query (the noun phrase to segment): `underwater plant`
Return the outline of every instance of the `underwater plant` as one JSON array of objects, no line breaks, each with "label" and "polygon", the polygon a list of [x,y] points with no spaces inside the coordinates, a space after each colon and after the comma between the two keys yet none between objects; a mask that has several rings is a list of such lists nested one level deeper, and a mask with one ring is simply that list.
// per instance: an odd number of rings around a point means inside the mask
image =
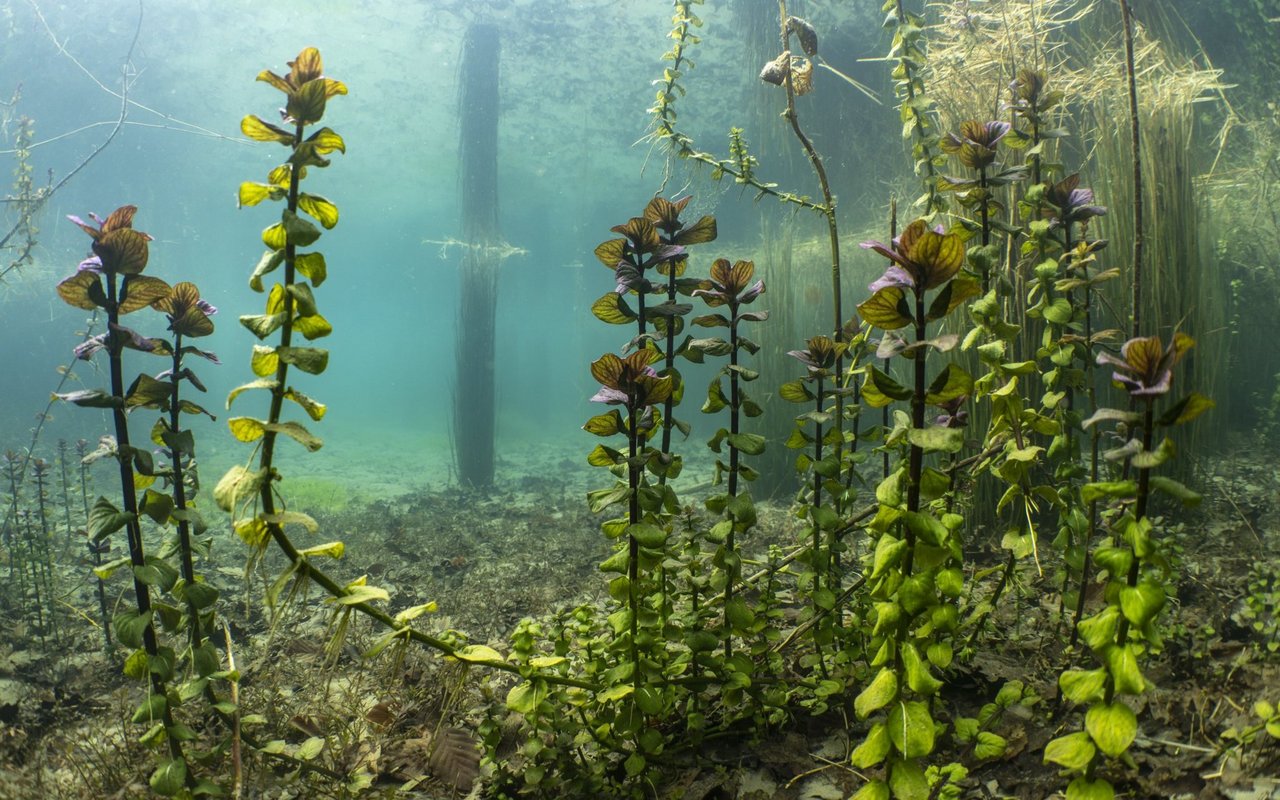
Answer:
[{"label": "underwater plant", "polygon": [[[916,219],[892,243],[868,242],[863,245],[886,257],[892,263],[871,287],[873,294],[857,307],[862,319],[884,332],[899,356],[910,359],[912,382],[904,387],[873,365],[867,365],[862,400],[875,408],[897,400],[909,403],[910,414],[897,411],[885,445],[900,450],[899,465],[875,490],[879,509],[867,529],[874,543],[864,566],[872,606],[871,637],[866,646],[875,675],[853,702],[858,719],[875,719],[850,758],[855,768],[883,770],[854,796],[859,799],[927,797],[931,791],[922,760],[934,751],[938,724],[933,706],[943,683],[933,672],[949,667],[954,653],[950,639],[959,623],[956,601],[964,591],[960,529],[965,519],[945,501],[952,482],[946,474],[925,465],[925,454],[958,452],[963,444],[963,429],[954,425],[951,402],[971,391],[972,380],[958,364],[950,363],[929,381],[926,357],[929,351],[948,352],[958,343],[955,334],[929,338],[929,323],[942,320],[977,292],[976,280],[960,272],[966,257],[961,235],[931,228],[925,219]],[[909,342],[892,333],[906,327],[914,334]],[[944,409],[939,419],[928,419],[928,406]]]},{"label": "underwater plant", "polygon": [[902,0],[886,0],[881,9],[886,15],[885,28],[893,27],[893,34],[889,57],[896,65],[892,72],[895,94],[899,101],[899,112],[903,127],[902,137],[911,139],[914,172],[923,184],[924,193],[913,204],[920,207],[925,218],[930,219],[947,209],[946,198],[939,189],[937,170],[942,166],[941,141],[932,112],[933,100],[928,96],[923,76],[928,62],[927,26],[922,16],[906,10]]},{"label": "underwater plant", "polygon": [[1085,705],[1084,730],[1059,736],[1045,745],[1044,760],[1064,767],[1073,776],[1067,796],[1081,800],[1107,800],[1115,796],[1112,782],[1099,774],[1107,758],[1127,762],[1127,753],[1139,730],[1136,712],[1118,697],[1125,695],[1142,696],[1151,685],[1141,669],[1142,655],[1161,641],[1158,617],[1167,600],[1170,566],[1148,506],[1154,493],[1160,491],[1188,505],[1199,503],[1200,496],[1175,480],[1153,474],[1153,470],[1173,457],[1172,439],[1166,438],[1153,447],[1156,431],[1190,422],[1213,406],[1213,401],[1195,391],[1170,404],[1157,417],[1155,404],[1171,391],[1175,366],[1195,342],[1179,331],[1166,346],[1158,336],[1134,338],[1124,343],[1119,356],[1100,352],[1097,363],[1113,367],[1112,382],[1126,391],[1137,410],[1101,408],[1085,423],[1086,427],[1112,421],[1123,427],[1126,442],[1104,454],[1108,460],[1121,463],[1134,478],[1088,483],[1083,488],[1083,500],[1107,499],[1115,506],[1110,525],[1111,538],[1094,549],[1092,559],[1106,574],[1104,608],[1078,622],[1080,636],[1099,662],[1094,669],[1068,669],[1058,678],[1062,696],[1074,704]]},{"label": "underwater plant", "polygon": [[[701,41],[692,31],[703,23],[691,10],[703,0],[675,0],[671,33],[672,47],[662,57],[672,64],[663,70],[655,105],[649,107],[651,129],[647,138],[664,146],[671,155],[712,167],[711,178],[720,182],[727,174],[738,184],[752,187],[762,196],[771,196],[781,202],[814,211],[822,217],[827,233],[830,269],[831,338],[845,341],[856,326],[844,317],[837,201],[831,188],[823,158],[800,123],[794,98],[812,90],[812,70],[817,58],[817,32],[809,22],[789,14],[785,1],[778,3],[779,40],[780,54],[762,69],[761,79],[785,89],[785,108],[782,115],[810,165],[823,201],[819,202],[794,192],[783,191],[755,175],[758,159],[749,152],[743,130],[735,126],[729,130],[730,159],[721,159],[694,147],[693,139],[677,126],[676,101],[687,93],[681,81],[683,70],[694,67],[687,50]],[[855,438],[845,430],[854,426],[845,410],[845,398],[857,390],[843,385],[831,391],[835,430],[831,448],[846,478],[842,483],[852,486],[852,466],[845,457],[846,440]],[[793,55],[790,44],[794,35],[807,57]],[[847,82],[865,92],[865,87],[828,66]],[[837,357],[836,373],[843,373],[843,351]],[[843,508],[843,494],[834,499],[837,508]]]},{"label": "underwater plant", "polygon": [[[207,552],[210,543],[197,544],[193,537],[202,535],[208,529],[193,500],[199,488],[195,459],[195,438],[191,431],[182,427],[181,414],[205,415],[214,420],[214,415],[181,395],[184,382],[203,392],[205,387],[194,371],[185,362],[186,355],[194,355],[219,364],[218,357],[183,341],[210,335],[215,328],[210,318],[218,310],[201,297],[198,288],[190,282],[179,282],[173,286],[169,294],[153,303],[153,308],[165,314],[173,340],[166,345],[171,354],[171,366],[156,379],[146,380],[146,397],[139,391],[133,402],[134,407],[146,407],[162,412],[151,430],[151,439],[169,455],[170,465],[162,474],[171,488],[171,494],[162,494],[148,489],[145,510],[158,524],[174,524],[177,537],[167,545],[166,552],[176,551],[180,562],[180,576],[171,589],[174,597],[186,606],[185,626],[197,678],[189,689],[204,690],[220,666],[220,657],[207,636],[214,626],[214,605],[219,593],[195,572],[194,559],[198,545]],[[209,700],[218,702],[209,689]]]},{"label": "underwater plant", "polygon": [[[782,399],[797,403],[811,403],[813,408],[796,417],[792,434],[785,444],[793,449],[813,448],[797,456],[796,467],[810,480],[800,512],[808,524],[807,572],[801,576],[800,586],[810,598],[813,618],[820,621],[812,639],[820,652],[833,639],[830,613],[836,609],[837,595],[831,587],[837,578],[832,574],[833,549],[831,540],[842,520],[834,503],[824,502],[824,490],[831,489],[825,496],[829,500],[840,496],[840,464],[826,448],[839,433],[827,408],[833,386],[839,387],[841,377],[837,370],[837,356],[846,349],[846,344],[824,335],[810,337],[804,349],[789,351],[788,355],[802,363],[807,371],[803,377],[784,384],[778,392]],[[826,675],[826,662],[818,657],[818,669]]]},{"label": "underwater plant", "polygon": [[[693,346],[705,353],[721,353],[729,355],[729,362],[711,382],[702,412],[713,413],[729,408],[730,425],[717,430],[707,445],[719,456],[724,446],[729,450],[728,463],[716,458],[713,484],[719,485],[727,474],[726,491],[706,498],[708,511],[724,516],[711,529],[707,537],[718,546],[712,562],[723,571],[724,599],[725,657],[729,660],[733,654],[732,642],[735,631],[734,620],[750,625],[755,617],[742,601],[734,597],[735,587],[741,579],[741,556],[738,550],[738,537],[745,534],[756,524],[757,516],[750,492],[740,485],[740,480],[751,481],[757,477],[757,472],[742,462],[742,455],[760,455],[766,446],[763,435],[744,432],[742,428],[743,417],[759,417],[764,411],[746,392],[742,384],[757,379],[758,373],[740,363],[741,352],[756,353],[760,346],[740,332],[742,322],[762,322],[768,319],[768,311],[745,311],[742,307],[752,303],[766,290],[763,280],[752,281],[756,267],[752,261],[739,261],[731,265],[727,259],[718,259],[711,266],[709,288],[694,290],[694,296],[702,298],[710,308],[724,307],[728,315],[717,312],[694,318],[693,324],[704,327],[723,327],[728,329],[728,339],[716,338],[698,340]],[[721,378],[728,378],[729,391],[726,397]]]},{"label": "underwater plant", "polygon": [[[277,346],[255,345],[252,366],[258,379],[233,390],[227,400],[228,407],[245,391],[260,390],[270,393],[267,418],[232,417],[227,422],[235,438],[245,442],[258,442],[258,469],[235,467],[220,480],[214,496],[221,508],[232,513],[236,532],[258,555],[274,537],[297,566],[302,555],[284,535],[284,525],[291,522],[315,530],[315,522],[302,512],[277,510],[279,477],[274,462],[276,444],[281,434],[314,451],[323,445],[302,423],[282,420],[286,400],[294,403],[314,422],[323,419],[328,407],[289,385],[289,367],[314,375],[322,373],[328,365],[328,350],[294,344],[295,334],[309,341],[329,335],[332,327],[317,308],[313,290],[327,279],[327,263],[321,251],[300,252],[321,237],[320,228],[300,215],[305,212],[327,230],[338,224],[338,208],[326,198],[303,191],[300,184],[309,169],[328,167],[331,152],[345,152],[345,142],[332,128],[320,127],[308,135],[306,128],[322,120],[329,98],[348,93],[345,84],[324,76],[320,53],[308,47],[291,63],[286,77],[264,69],[257,78],[285,94],[288,101],[281,113],[288,130],[250,114],[242,120],[241,130],[253,140],[278,143],[289,149],[288,161],[270,171],[266,183],[244,182],[239,189],[240,206],[254,206],[266,200],[285,202],[278,221],[264,230],[261,239],[268,248],[250,278],[250,288],[263,293],[265,277],[283,267],[283,281],[271,285],[263,314],[242,316],[239,322],[261,340],[278,333],[280,342]],[[316,550],[316,555],[341,555],[341,547]],[[254,513],[244,514],[249,505]]]},{"label": "underwater plant", "polygon": [[[599,298],[592,306],[594,317],[610,324],[636,324],[636,335],[625,344],[624,350],[646,349],[651,351],[652,363],[662,362],[657,373],[673,380],[672,391],[664,401],[658,418],[661,431],[657,476],[661,483],[680,474],[683,460],[672,451],[672,430],[678,429],[687,436],[691,426],[675,417],[674,410],[684,392],[683,379],[675,363],[678,356],[696,362],[702,361],[702,354],[688,336],[677,346],[676,339],[684,329],[683,318],[691,312],[692,304],[678,302],[678,294],[686,295],[706,285],[706,281],[684,276],[690,246],[715,240],[717,234],[715,217],[706,214],[690,226],[679,219],[692,196],[671,201],[659,196],[652,198],[641,215],[610,229],[623,237],[605,241],[595,248],[595,256],[615,274],[615,289]],[[650,305],[647,298],[652,294],[665,294],[665,300]],[[634,295],[637,306],[633,311],[625,299]],[[665,280],[653,280],[645,274],[649,269]]]},{"label": "underwater plant", "polygon": [[1018,166],[1006,166],[996,161],[998,144],[1011,130],[1011,123],[997,120],[984,122],[969,120],[961,123],[959,133],[948,133],[939,140],[942,151],[955,156],[962,165],[977,174],[976,180],[945,176],[938,178],[938,190],[958,193],[960,205],[972,213],[976,211],[978,218],[976,222],[980,239],[980,248],[971,248],[969,254],[970,265],[980,275],[983,294],[990,289],[992,268],[999,263],[1000,250],[992,247],[992,227],[1000,224],[993,216],[1003,208],[994,195],[994,190],[1025,178],[1027,173]]},{"label": "underwater plant", "polygon": [[125,664],[126,675],[148,681],[149,693],[133,715],[133,721],[153,723],[143,742],[166,744],[168,756],[159,763],[149,779],[152,790],[164,796],[211,785],[196,780],[184,751],[184,742],[192,737],[176,720],[174,710],[181,702],[180,694],[170,691],[170,683],[177,678],[178,655],[173,648],[159,643],[157,621],[172,631],[181,621],[166,604],[153,601],[152,589],[162,593],[173,588],[176,574],[166,561],[145,551],[141,526],[142,514],[169,517],[161,495],[148,489],[140,503],[137,491],[153,482],[156,471],[151,451],[132,445],[126,411],[150,399],[149,376],[142,374],[125,389],[122,356],[126,348],[154,355],[170,355],[166,341],[149,338],[121,324],[121,317],[163,300],[172,289],[164,280],[142,274],[148,264],[151,236],[132,227],[136,206],[122,206],[103,219],[91,214],[95,226],[73,216],[69,218],[93,239],[93,256],[81,262],[76,273],[57,284],[57,293],[67,304],[84,309],[102,309],[107,318],[107,331],[80,344],[75,355],[86,360],[101,352],[107,356],[110,389],[81,390],[59,395],[64,400],[83,407],[110,409],[115,439],[108,446],[119,468],[120,508],[105,497],[98,497],[88,517],[88,537],[96,542],[123,528],[126,532],[128,556],[96,570],[105,578],[122,562],[131,568],[136,608],[116,614],[113,623],[117,640],[134,650]]}]

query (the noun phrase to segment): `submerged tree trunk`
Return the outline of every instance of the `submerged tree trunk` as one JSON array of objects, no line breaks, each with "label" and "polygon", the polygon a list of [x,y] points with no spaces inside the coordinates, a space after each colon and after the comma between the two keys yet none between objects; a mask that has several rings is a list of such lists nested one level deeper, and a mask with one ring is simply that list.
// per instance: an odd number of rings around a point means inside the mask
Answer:
[{"label": "submerged tree trunk", "polygon": [[494,473],[495,389],[494,371],[497,273],[501,263],[498,223],[497,164],[498,93],[500,42],[496,26],[473,22],[465,35],[459,80],[460,146],[460,182],[463,236],[464,242],[456,336],[456,371],[453,407],[453,449],[459,481],[464,486],[480,488],[492,485]]}]

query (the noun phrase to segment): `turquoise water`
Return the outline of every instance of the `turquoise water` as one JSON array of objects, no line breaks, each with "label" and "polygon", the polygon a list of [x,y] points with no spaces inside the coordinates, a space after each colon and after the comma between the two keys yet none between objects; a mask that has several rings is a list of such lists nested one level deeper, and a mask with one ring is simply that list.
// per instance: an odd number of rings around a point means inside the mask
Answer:
[{"label": "turquoise water", "polygon": [[[245,283],[262,250],[257,234],[275,214],[265,206],[236,210],[236,188],[241,181],[260,181],[281,156],[277,148],[243,139],[238,120],[251,112],[270,119],[280,95],[254,78],[261,69],[286,70],[284,62],[309,44],[322,50],[327,73],[345,81],[351,94],[333,99],[324,121],[344,136],[349,150],[309,178],[311,189],[338,204],[342,221],[319,242],[328,259],[330,280],[316,292],[320,309],[332,323],[330,370],[306,389],[331,407],[319,435],[337,436],[385,429],[429,443],[449,434],[459,249],[443,243],[460,238],[457,109],[458,65],[464,26],[481,15],[497,19],[503,40],[499,158],[499,222],[504,240],[519,252],[504,261],[500,275],[496,363],[499,433],[563,441],[593,412],[584,401],[595,390],[585,367],[602,352],[617,349],[629,334],[590,317],[590,302],[611,288],[612,277],[591,254],[611,226],[638,212],[663,178],[664,160],[644,143],[655,65],[665,43],[670,11],[661,3],[467,3],[339,2],[318,10],[306,3],[98,3],[90,20],[73,4],[11,2],[4,7],[0,94],[22,87],[14,113],[34,118],[37,144],[30,157],[38,186],[48,173],[56,183],[105,142],[122,115],[121,85],[127,84],[125,119],[109,143],[55,194],[40,215],[35,262],[12,274],[0,293],[0,320],[15,335],[0,356],[6,381],[0,413],[0,444],[19,447],[58,378],[87,316],[60,303],[51,289],[87,253],[87,238],[62,217],[138,204],[135,226],[154,236],[148,273],[172,282],[190,279],[219,310],[216,333],[201,343],[221,357],[223,365],[198,364],[210,409],[219,414],[227,390],[251,378],[246,363],[252,339],[235,321],[239,314],[259,313],[262,300]],[[717,147],[755,85],[754,68],[733,41],[710,38],[689,85],[717,87],[691,126]],[[676,163],[666,191],[700,195],[694,205],[721,216],[721,243],[740,252],[757,242],[758,223],[751,193],[710,183]],[[95,438],[105,429],[101,413],[56,406],[45,440]],[[705,11],[709,32],[724,37],[738,26],[733,8],[711,5]],[[139,330],[163,331],[159,316],[145,311],[129,319]],[[91,365],[80,365],[74,373],[87,388],[101,383]],[[197,437],[224,436],[220,424],[195,423]],[[842,116],[859,104],[850,96],[834,108]],[[859,50],[840,56],[853,71]],[[145,359],[133,359],[131,370],[150,369]],[[816,222],[800,218],[802,232]]]}]

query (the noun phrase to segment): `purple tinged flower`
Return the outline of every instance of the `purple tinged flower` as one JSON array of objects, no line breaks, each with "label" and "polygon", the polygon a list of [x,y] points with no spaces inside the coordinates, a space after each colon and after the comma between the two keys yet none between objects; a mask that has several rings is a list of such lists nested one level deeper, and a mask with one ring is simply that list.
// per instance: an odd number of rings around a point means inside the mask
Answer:
[{"label": "purple tinged flower", "polygon": [[751,283],[755,268],[754,261],[741,260],[731,265],[728,260],[722,258],[713,262],[710,272],[710,288],[698,289],[692,292],[692,296],[703,298],[710,307],[738,304],[739,305],[751,303],[766,290],[762,279]]},{"label": "purple tinged flower", "polygon": [[876,241],[862,242],[861,246],[875,251],[894,262],[880,278],[870,286],[873,293],[892,286],[931,289],[938,288],[954,277],[964,264],[964,242],[958,234],[945,234],[941,224],[931,230],[923,219],[916,219],[889,245]]},{"label": "purple tinged flower", "polygon": [[765,291],[764,280],[757,280],[739,296],[739,302],[744,304],[752,302],[761,294]]},{"label": "purple tinged flower", "polygon": [[935,424],[948,428],[961,428],[967,426],[969,414],[966,406],[968,399],[968,395],[962,395],[937,405],[945,412],[935,417]]},{"label": "purple tinged flower", "polygon": [[137,210],[136,206],[122,206],[104,218],[92,213],[88,216],[98,225],[91,225],[75,215],[68,215],[68,219],[85,231],[93,240],[92,250],[100,259],[99,271],[113,274],[130,275],[141,273],[145,268],[148,258],[148,242],[152,240],[151,235],[132,229],[132,222]]},{"label": "purple tinged flower", "polygon": [[87,258],[78,264],[77,272],[91,272],[97,274],[101,274],[103,270],[102,262],[100,257],[95,255]]},{"label": "purple tinged flower", "polygon": [[829,336],[819,335],[810,338],[807,342],[807,347],[803,350],[788,351],[787,355],[797,359],[807,367],[809,377],[825,376],[835,364],[837,353],[837,345]]},{"label": "purple tinged flower", "polygon": [[1045,193],[1045,200],[1053,209],[1046,211],[1055,226],[1063,227],[1080,222],[1085,222],[1093,217],[1106,215],[1107,207],[1093,204],[1094,196],[1092,189],[1079,187],[1080,175],[1076,173],[1065,177],[1063,180],[1049,186]]},{"label": "purple tinged flower", "polygon": [[180,282],[172,287],[168,294],[152,303],[152,307],[166,314],[170,321],[169,329],[183,336],[195,337],[206,336],[213,332],[214,326],[209,316],[216,313],[217,309],[199,296],[199,290],[192,282]]},{"label": "purple tinged flower", "polygon": [[993,163],[997,154],[996,147],[998,143],[1011,129],[1011,124],[1004,121],[997,121],[980,122],[976,120],[968,120],[961,123],[959,134],[949,133],[941,138],[940,145],[944,152],[956,155],[965,166],[975,170],[983,169]]},{"label": "purple tinged flower", "polygon": [[[904,269],[896,264],[891,264],[882,276],[868,286],[869,290],[875,292],[885,287],[894,286],[905,288],[914,288],[914,281],[909,273]],[[861,245],[865,247],[875,243],[867,242]]]},{"label": "purple tinged flower", "polygon": [[1159,336],[1132,338],[1123,344],[1120,358],[1104,352],[1097,355],[1097,364],[1116,367],[1111,377],[1133,397],[1152,397],[1165,394],[1170,390],[1172,381],[1172,370],[1183,354],[1194,345],[1194,339],[1178,331],[1166,348],[1162,343]]},{"label": "purple tinged flower", "polygon": [[628,400],[626,393],[617,389],[602,386],[590,399],[590,402],[597,402],[612,405],[625,405]]},{"label": "purple tinged flower", "polygon": [[612,405],[623,405],[630,409],[638,410],[647,406],[664,402],[671,395],[672,383],[670,376],[659,377],[650,365],[652,351],[641,349],[624,358],[610,353],[605,354],[591,364],[591,373],[602,385],[599,391],[590,399],[594,402],[600,402]]}]

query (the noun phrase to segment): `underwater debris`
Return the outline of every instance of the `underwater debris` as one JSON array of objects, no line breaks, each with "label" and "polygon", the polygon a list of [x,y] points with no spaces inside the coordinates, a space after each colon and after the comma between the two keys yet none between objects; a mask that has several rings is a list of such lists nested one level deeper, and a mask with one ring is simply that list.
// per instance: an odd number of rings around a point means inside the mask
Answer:
[{"label": "underwater debris", "polygon": [[768,83],[781,86],[790,74],[792,82],[792,87],[796,95],[805,95],[812,91],[813,62],[806,58],[795,56],[788,50],[784,52],[775,59],[764,66],[759,75],[760,79]]},{"label": "underwater debris", "polygon": [[785,51],[774,60],[766,64],[762,69],[759,75],[760,79],[774,85],[782,85],[790,69],[791,56],[790,51]]},{"label": "underwater debris", "polygon": [[444,239],[424,239],[421,243],[439,245],[438,257],[442,260],[448,259],[451,248],[462,248],[482,256],[503,260],[515,256],[528,256],[529,250],[508,243],[492,244],[477,242],[466,242],[451,237]]},{"label": "underwater debris", "polygon": [[805,20],[794,16],[787,17],[786,26],[788,31],[796,35],[805,54],[813,59],[818,53],[818,38],[815,30],[812,25]]}]

